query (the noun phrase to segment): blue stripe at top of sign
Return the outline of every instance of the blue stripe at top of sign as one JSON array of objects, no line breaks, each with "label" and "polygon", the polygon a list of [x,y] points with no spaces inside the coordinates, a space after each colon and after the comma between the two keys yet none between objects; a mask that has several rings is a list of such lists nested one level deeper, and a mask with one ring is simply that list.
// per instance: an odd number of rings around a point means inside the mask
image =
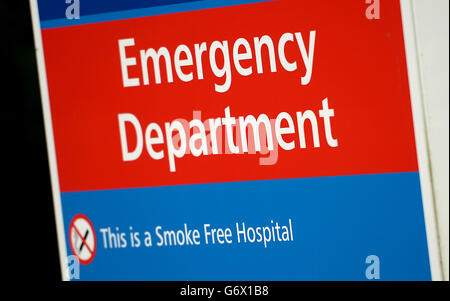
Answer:
[{"label": "blue stripe at top of sign", "polygon": [[[215,8],[245,4],[272,1],[274,0],[183,0],[153,1],[151,6],[147,1],[147,5],[144,5],[143,1],[121,1],[122,5],[113,5],[106,3],[105,6],[109,5],[110,9],[105,9],[98,5],[98,1],[94,1],[95,7],[89,2],[84,2],[80,3],[80,15],[79,19],[70,19],[66,18],[66,10],[70,3],[62,7],[60,5],[54,7],[48,4],[48,1],[38,1],[39,7],[39,11],[41,22],[41,29],[53,28],[94,23],[159,15],[198,10],[204,9]],[[84,4],[88,8],[81,8]]]},{"label": "blue stripe at top of sign", "polygon": [[[171,186],[61,193],[67,244],[70,238],[67,231],[73,217],[81,213],[91,219],[97,238],[97,251],[91,263],[80,267],[80,280],[369,280],[431,280],[428,252],[419,176],[419,172],[272,180]],[[156,231],[184,231],[185,224],[188,230],[199,229],[199,244],[157,245],[161,241]],[[237,234],[237,222],[241,231],[248,228],[284,226],[292,230],[282,238],[283,229],[264,232],[270,239],[267,243],[255,240],[255,233],[247,229],[245,242],[243,234]],[[210,225],[208,229],[229,228],[231,232],[230,242],[219,243],[217,237],[214,244],[210,235],[205,242],[205,225]],[[131,233],[139,233],[139,246],[131,244]],[[127,245],[118,246],[118,233],[123,233]],[[146,232],[150,233],[152,245],[145,245]],[[72,254],[68,243],[68,255]],[[178,241],[186,240],[181,236]]]},{"label": "blue stripe at top of sign", "polygon": [[[94,15],[112,12],[160,6],[164,5],[177,4],[188,2],[196,2],[202,0],[125,0],[127,1],[119,0],[38,0],[40,16],[41,21],[47,20],[60,19],[65,17],[65,13],[67,8],[74,4],[79,6],[81,15],[87,16],[88,15]],[[78,3],[74,2],[78,1]]]}]

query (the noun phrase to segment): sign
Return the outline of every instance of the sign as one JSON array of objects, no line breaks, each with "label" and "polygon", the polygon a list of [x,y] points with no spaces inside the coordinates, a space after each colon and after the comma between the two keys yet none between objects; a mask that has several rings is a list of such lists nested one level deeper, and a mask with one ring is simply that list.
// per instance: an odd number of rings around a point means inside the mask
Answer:
[{"label": "sign", "polygon": [[31,1],[61,259],[73,255],[81,261],[80,280],[439,280],[439,263],[421,108],[410,1],[354,1],[242,0],[225,1],[205,0],[141,1],[111,2],[100,1],[57,3],[42,0]]},{"label": "sign", "polygon": [[95,255],[96,249],[96,237],[94,228],[91,222],[85,215],[81,214],[77,214],[72,220],[69,227],[70,239],[70,248],[72,252],[77,258],[80,263],[85,264],[89,264],[93,259]]}]

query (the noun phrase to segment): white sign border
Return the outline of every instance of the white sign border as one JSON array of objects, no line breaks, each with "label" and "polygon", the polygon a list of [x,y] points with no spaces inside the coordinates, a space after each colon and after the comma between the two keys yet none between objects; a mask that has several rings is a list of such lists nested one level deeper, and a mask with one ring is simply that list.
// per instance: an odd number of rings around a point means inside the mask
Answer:
[{"label": "white sign border", "polygon": [[[428,152],[426,142],[424,116],[422,102],[421,84],[419,74],[414,21],[411,0],[400,0],[402,19],[410,92],[413,115],[417,157],[418,161],[427,239],[432,280],[442,280],[442,274],[437,232],[437,228],[431,183]],[[61,198],[56,156],[52,123],[44,55],[37,0],[29,0],[30,6],[39,80],[47,148],[51,181],[57,232],[58,246],[62,279],[66,281],[70,280],[67,272],[67,254],[65,233],[63,219]]]},{"label": "white sign border", "polygon": [[46,141],[48,156],[53,200],[58,246],[62,280],[65,281],[71,280],[69,278],[67,265],[68,261],[64,226],[63,219],[61,198],[59,180],[55,148],[50,107],[48,88],[44,55],[40,23],[37,0],[29,0],[30,6],[34,39],[38,70],[38,75],[40,86],[41,102],[43,113]]},{"label": "white sign border", "polygon": [[418,162],[421,188],[428,249],[432,280],[440,282],[443,278],[436,221],[435,212],[435,205],[433,199],[433,193],[432,191],[427,143],[422,94],[422,88],[420,78],[416,37],[414,18],[412,4],[412,0],[400,0],[402,19],[403,32],[405,47],[411,101],[413,117],[416,146],[416,150]]}]

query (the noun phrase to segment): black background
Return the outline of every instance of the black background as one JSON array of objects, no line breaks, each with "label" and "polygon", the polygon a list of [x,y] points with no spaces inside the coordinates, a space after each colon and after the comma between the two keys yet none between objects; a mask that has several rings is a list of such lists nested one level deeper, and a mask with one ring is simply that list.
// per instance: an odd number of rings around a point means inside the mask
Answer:
[{"label": "black background", "polygon": [[40,94],[30,10],[28,1],[0,1],[1,39],[1,78],[0,114],[1,118],[0,143],[2,166],[2,192],[0,196],[2,229],[0,233],[2,266],[7,267],[8,279],[14,281],[27,280],[54,284],[61,279],[60,273],[54,217],[43,118],[40,99]]}]

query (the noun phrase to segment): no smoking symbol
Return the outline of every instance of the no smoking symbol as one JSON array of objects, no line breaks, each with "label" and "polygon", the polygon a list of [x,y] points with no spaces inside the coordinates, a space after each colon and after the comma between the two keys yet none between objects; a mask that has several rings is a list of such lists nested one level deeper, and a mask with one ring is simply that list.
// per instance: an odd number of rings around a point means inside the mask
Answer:
[{"label": "no smoking symbol", "polygon": [[76,214],[73,218],[70,224],[69,229],[70,246],[73,254],[76,256],[81,264],[89,264],[93,259],[95,255],[96,251],[96,237],[94,228],[91,222],[85,215],[81,214]]}]

